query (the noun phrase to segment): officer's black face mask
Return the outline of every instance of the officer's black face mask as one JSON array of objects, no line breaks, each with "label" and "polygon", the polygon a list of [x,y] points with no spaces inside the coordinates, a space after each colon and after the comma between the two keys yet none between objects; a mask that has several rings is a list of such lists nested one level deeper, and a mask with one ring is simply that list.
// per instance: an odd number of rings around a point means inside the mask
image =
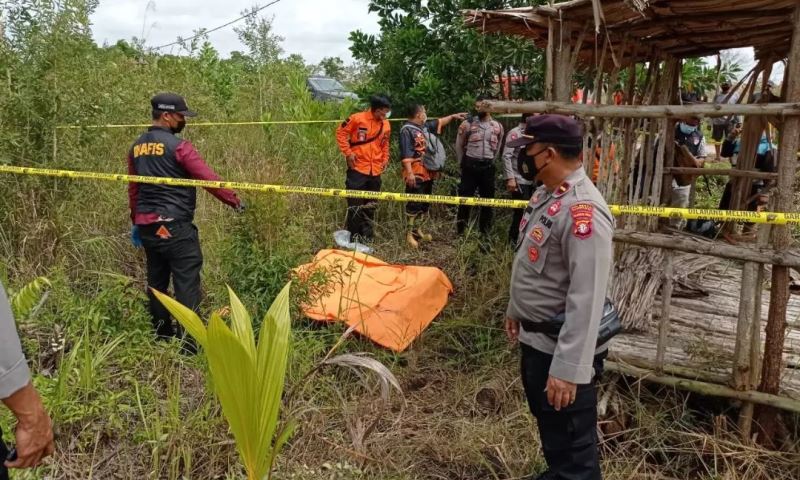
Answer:
[{"label": "officer's black face mask", "polygon": [[171,128],[171,129],[174,134],[178,134],[182,132],[184,129],[186,125],[186,123],[185,119],[180,119],[182,120],[179,120],[176,126]]},{"label": "officer's black face mask", "polygon": [[546,150],[546,148],[538,151],[532,156],[527,154],[527,147],[522,147],[518,155],[518,169],[522,177],[527,180],[532,182],[536,180],[536,177],[541,170],[537,167],[535,159],[538,156]]}]

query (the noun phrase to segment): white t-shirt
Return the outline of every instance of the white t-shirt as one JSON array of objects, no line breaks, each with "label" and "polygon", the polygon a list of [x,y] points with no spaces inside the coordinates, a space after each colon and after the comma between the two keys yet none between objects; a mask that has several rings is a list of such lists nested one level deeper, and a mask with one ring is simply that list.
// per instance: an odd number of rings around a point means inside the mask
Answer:
[{"label": "white t-shirt", "polygon": [[[725,100],[729,93],[719,93],[714,99],[714,104],[733,104],[737,103],[739,98],[738,94],[734,93],[726,102]],[[716,117],[711,121],[715,125],[723,125],[729,123],[733,117]]]}]

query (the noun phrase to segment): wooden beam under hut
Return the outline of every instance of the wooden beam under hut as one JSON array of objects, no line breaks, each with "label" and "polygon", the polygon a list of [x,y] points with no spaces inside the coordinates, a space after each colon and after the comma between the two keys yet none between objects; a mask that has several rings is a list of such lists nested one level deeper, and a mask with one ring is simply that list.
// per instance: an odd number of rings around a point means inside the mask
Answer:
[{"label": "wooden beam under hut", "polygon": [[741,177],[753,179],[770,180],[776,180],[778,177],[778,173],[754,171],[747,171],[735,169],[715,168],[717,169],[707,168],[677,167],[669,167],[664,170],[672,174],[697,176],[714,175],[734,177]]},{"label": "wooden beam under hut", "polygon": [[747,245],[735,245],[693,237],[666,234],[631,231],[615,231],[614,238],[615,242],[654,248],[692,253],[745,262],[752,262],[761,264],[774,265],[800,269],[800,250],[782,250],[764,249]]},{"label": "wooden beam under hut", "polygon": [[737,104],[703,104],[681,105],[605,105],[575,104],[567,102],[549,102],[545,101],[527,102],[517,102],[484,100],[475,104],[478,111],[505,114],[528,113],[545,113],[569,115],[622,118],[674,118],[679,119],[693,116],[704,117],[724,117],[734,115],[771,116],[800,116],[800,103]]},{"label": "wooden beam under hut", "polygon": [[609,360],[605,366],[606,370],[624,375],[638,378],[642,380],[704,395],[728,398],[767,406],[783,410],[800,413],[800,401],[776,395],[754,391],[739,391],[729,387],[707,382],[654,373],[655,366],[651,368],[642,368]]}]

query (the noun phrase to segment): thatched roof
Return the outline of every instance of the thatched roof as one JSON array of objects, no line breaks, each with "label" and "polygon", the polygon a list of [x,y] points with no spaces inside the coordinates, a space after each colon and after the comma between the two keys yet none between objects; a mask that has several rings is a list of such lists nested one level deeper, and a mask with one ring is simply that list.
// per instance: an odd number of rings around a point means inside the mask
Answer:
[{"label": "thatched roof", "polygon": [[468,25],[486,32],[497,32],[530,37],[540,48],[546,48],[548,41],[548,21],[561,22],[572,31],[568,37],[555,37],[555,41],[569,41],[572,45],[581,44],[580,58],[586,63],[595,64],[594,56],[608,39],[613,50],[607,57],[606,69],[616,61],[619,66],[661,58],[666,55],[684,58],[712,55],[724,49],[747,47],[755,47],[757,57],[769,57],[780,59],[788,54],[792,31],[792,16],[799,0],[601,0],[600,15],[601,33],[595,36],[595,14],[592,0],[572,0],[551,6],[529,7],[497,11],[473,10],[463,12]]}]

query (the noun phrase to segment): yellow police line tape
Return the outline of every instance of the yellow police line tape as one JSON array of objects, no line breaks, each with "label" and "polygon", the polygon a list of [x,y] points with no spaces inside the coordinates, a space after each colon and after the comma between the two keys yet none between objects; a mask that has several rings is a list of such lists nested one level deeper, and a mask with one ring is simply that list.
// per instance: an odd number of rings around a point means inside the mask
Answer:
[{"label": "yellow police line tape", "polygon": [[[130,182],[162,185],[209,188],[225,188],[238,190],[288,194],[303,194],[327,197],[353,198],[399,202],[420,202],[472,206],[484,206],[502,208],[525,208],[529,203],[524,200],[498,199],[384,192],[376,192],[328,188],[276,185],[223,181],[212,181],[91,172],[0,165],[0,173],[81,179],[87,179],[126,183]],[[783,225],[792,224],[800,224],[800,213],[784,213],[695,209],[660,207],[610,205],[611,213],[616,216],[625,215],[650,216],[666,218],[695,219],[706,219],[720,221],[757,223]]]},{"label": "yellow police line tape", "polygon": [[[232,125],[236,126],[251,125],[277,125],[300,124],[338,124],[343,123],[341,119],[337,120],[306,120],[284,121],[279,120],[273,121],[251,121],[229,122],[192,122],[187,124],[187,128],[196,127],[223,126],[227,126]],[[103,124],[99,125],[61,125],[54,127],[58,130],[73,129],[96,129],[133,128],[144,128],[151,127],[153,124]],[[389,119],[394,122],[403,121],[403,119]]]},{"label": "yellow police line tape", "polygon": [[[213,122],[191,122],[187,124],[187,128],[196,127],[227,126],[269,125],[289,125],[312,124],[341,124],[343,119],[335,119],[333,120],[284,120],[262,121]],[[141,124],[109,124],[87,125],[59,125],[55,127],[58,130],[83,129],[95,129],[136,128],[144,128],[151,127],[152,124],[145,123]],[[520,115],[500,115],[493,118],[518,118]],[[389,122],[403,122],[408,120],[405,118],[390,118]],[[430,117],[434,119],[439,117]]]}]

